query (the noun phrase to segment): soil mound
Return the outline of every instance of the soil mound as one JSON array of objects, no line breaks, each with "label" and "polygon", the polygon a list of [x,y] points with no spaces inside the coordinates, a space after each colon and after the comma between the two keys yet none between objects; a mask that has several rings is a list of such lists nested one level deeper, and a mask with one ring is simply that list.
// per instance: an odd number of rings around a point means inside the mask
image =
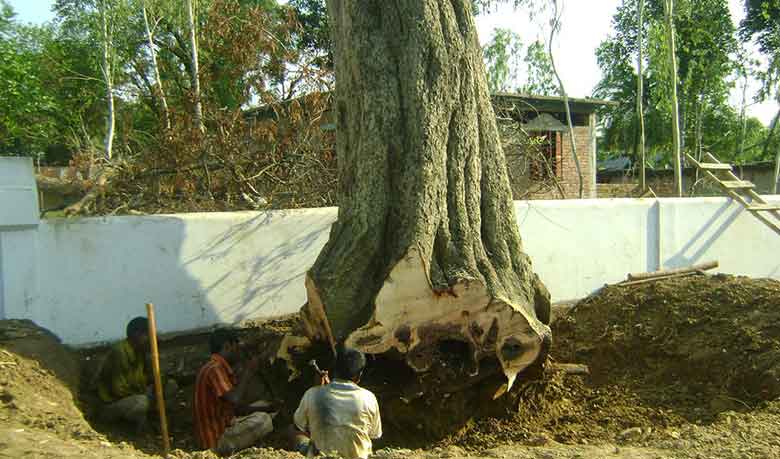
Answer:
[{"label": "soil mound", "polygon": [[592,372],[590,376],[571,376],[547,371],[541,379],[520,381],[517,391],[518,411],[506,417],[477,420],[442,442],[441,446],[456,445],[472,450],[484,450],[501,443],[514,442],[535,445],[551,442],[582,443],[609,441],[628,441],[662,432],[672,432],[689,423],[711,423],[723,412],[749,411],[780,395],[780,285],[778,281],[720,275],[707,277],[702,275],[654,282],[627,287],[609,286],[579,303],[567,314],[556,319],[552,326],[555,343],[551,355],[552,361],[587,364]]},{"label": "soil mound", "polygon": [[572,313],[556,323],[558,359],[588,363],[592,372],[591,381],[597,385],[620,383],[636,390],[639,396],[651,404],[671,408],[689,420],[707,419],[723,411],[751,408],[761,401],[775,399],[780,395],[780,281],[721,275],[713,276],[702,275],[627,287],[610,286],[578,304]]},{"label": "soil mound", "polygon": [[84,418],[76,403],[74,395],[78,388],[79,365],[76,356],[65,348],[52,333],[35,325],[29,321],[0,321],[0,402],[0,424],[11,424],[46,429],[64,437],[91,437],[96,435]]}]

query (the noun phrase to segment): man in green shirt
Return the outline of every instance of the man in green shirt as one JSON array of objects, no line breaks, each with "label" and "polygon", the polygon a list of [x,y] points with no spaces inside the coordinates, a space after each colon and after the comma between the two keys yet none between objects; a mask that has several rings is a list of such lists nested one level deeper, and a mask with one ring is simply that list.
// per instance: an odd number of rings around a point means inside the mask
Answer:
[{"label": "man in green shirt", "polygon": [[[107,421],[130,421],[140,430],[145,429],[148,413],[154,405],[154,393],[151,385],[153,381],[148,354],[149,346],[148,319],[142,317],[136,317],[129,322],[126,328],[126,339],[118,342],[111,349],[99,373],[98,386],[98,395],[105,405],[101,416]],[[175,381],[171,380],[166,384],[164,398],[171,402],[178,389]]]}]

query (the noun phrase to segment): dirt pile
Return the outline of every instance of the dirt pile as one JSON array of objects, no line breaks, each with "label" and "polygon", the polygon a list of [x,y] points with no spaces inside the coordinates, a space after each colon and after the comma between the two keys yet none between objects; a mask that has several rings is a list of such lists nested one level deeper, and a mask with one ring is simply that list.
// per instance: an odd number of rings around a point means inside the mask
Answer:
[{"label": "dirt pile", "polygon": [[54,335],[28,321],[1,321],[0,326],[0,410],[0,424],[7,425],[13,424],[49,430],[65,438],[78,437],[92,438],[96,435],[83,416],[75,401],[74,395],[78,389],[78,359],[65,349]]},{"label": "dirt pile", "polygon": [[111,444],[100,434],[95,431],[85,419],[77,399],[79,383],[79,361],[77,355],[65,348],[53,334],[29,321],[0,321],[0,457],[16,458],[20,457],[43,458],[119,457],[130,458],[141,457],[132,446],[125,444]]},{"label": "dirt pile", "polygon": [[[461,424],[445,417],[479,412],[478,401],[490,396],[495,388],[491,377],[458,393],[457,381],[428,381],[424,377],[407,386],[393,382],[416,379],[393,365],[392,360],[371,360],[365,381],[380,398],[387,435],[375,457],[391,459],[515,457],[556,459],[580,457],[653,458],[761,458],[780,457],[780,408],[778,374],[780,367],[780,282],[727,276],[697,276],[626,287],[608,286],[553,322],[555,341],[551,362],[588,364],[590,376],[576,376],[553,371],[523,375],[502,406],[516,409]],[[97,431],[90,426],[73,394],[81,365],[85,381],[104,350],[84,352],[77,358],[52,335],[28,322],[0,321],[0,457],[98,457],[148,458],[157,451],[159,440],[155,436],[141,440],[97,426]],[[210,452],[192,452],[190,391],[195,372],[208,355],[206,334],[193,334],[160,342],[164,371],[178,377],[184,389],[176,409],[171,414],[176,459],[215,459]],[[288,383],[286,368],[279,362],[264,368],[257,387],[258,395],[270,395],[287,401],[286,411],[293,409],[305,385]],[[272,350],[281,337],[296,330],[297,321],[289,320],[251,324],[240,331],[244,342],[253,350]],[[436,417],[441,430],[458,425],[460,430],[441,441],[416,425],[396,421]],[[301,455],[277,449],[248,449],[234,458],[293,459]],[[441,386],[435,397],[416,397],[421,384]],[[267,445],[282,446],[279,438],[269,438]],[[289,414],[280,414],[280,425],[287,425]],[[458,361],[445,361],[447,368],[458,367]],[[300,376],[305,381],[313,380],[313,373]]]},{"label": "dirt pile", "polygon": [[608,441],[624,442],[646,437],[654,432],[669,432],[691,423],[706,424],[718,419],[718,414],[729,411],[749,411],[780,396],[780,282],[719,275],[674,279],[626,287],[608,286],[553,322],[554,343],[552,360],[588,364],[591,376],[568,376],[547,372],[541,380],[525,380],[517,390],[518,411],[510,416],[473,421],[465,428],[441,442],[442,446],[457,445],[473,451],[504,443],[544,444],[550,441],[583,444]]},{"label": "dirt pile", "polygon": [[579,303],[569,316],[556,323],[557,359],[587,363],[592,371],[591,381],[596,385],[619,384],[632,389],[648,404],[672,408],[689,420],[710,420],[721,411],[750,409],[762,401],[780,397],[780,281],[718,275],[674,279],[630,287],[608,286],[598,294]]}]

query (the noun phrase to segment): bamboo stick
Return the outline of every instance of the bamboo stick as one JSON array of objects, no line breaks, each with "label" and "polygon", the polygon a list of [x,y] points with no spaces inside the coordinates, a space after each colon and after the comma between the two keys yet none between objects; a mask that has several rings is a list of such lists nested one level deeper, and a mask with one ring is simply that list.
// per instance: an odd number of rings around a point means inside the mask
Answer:
[{"label": "bamboo stick", "polygon": [[708,262],[684,268],[680,268],[654,271],[654,272],[628,274],[628,280],[631,281],[654,278],[661,277],[665,277],[673,275],[696,272],[699,271],[704,271],[717,268],[719,265],[717,261]]},{"label": "bamboo stick", "polygon": [[167,455],[170,450],[170,441],[168,433],[167,419],[166,415],[164,398],[160,372],[159,357],[157,342],[156,325],[153,304],[147,302],[146,306],[149,323],[149,336],[152,356],[152,364],[156,397],[160,420],[164,455]]},{"label": "bamboo stick", "polygon": [[698,273],[703,273],[703,271],[689,271],[675,274],[653,277],[645,278],[637,280],[629,281],[624,281],[614,285],[621,286],[628,286],[646,283],[664,280],[668,279],[677,278],[688,277]]}]

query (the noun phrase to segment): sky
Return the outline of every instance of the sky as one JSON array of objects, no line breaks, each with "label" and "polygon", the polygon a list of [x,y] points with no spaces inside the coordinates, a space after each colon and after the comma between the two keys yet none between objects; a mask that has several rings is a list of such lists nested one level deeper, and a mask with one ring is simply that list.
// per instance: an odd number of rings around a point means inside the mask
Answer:
[{"label": "sky", "polygon": [[[561,31],[556,40],[554,51],[555,59],[568,93],[574,97],[583,97],[590,96],[601,75],[596,62],[595,51],[598,46],[611,32],[611,19],[621,0],[565,0]],[[494,29],[498,27],[511,29],[522,37],[523,42],[527,44],[539,38],[546,39],[549,32],[545,31],[538,25],[532,24],[523,12],[515,12],[511,6],[505,5],[495,11],[478,16],[477,23],[480,40],[484,43],[490,39]],[[41,23],[54,18],[51,9],[54,0],[9,0],[20,20],[26,22]],[[768,125],[777,110],[776,104],[769,101],[748,107],[748,113]],[[738,22],[743,16],[742,6],[743,0],[728,0],[733,19]],[[731,101],[737,107],[741,100],[740,91],[735,90]],[[758,90],[759,84],[755,81],[748,90],[749,97]]]}]

